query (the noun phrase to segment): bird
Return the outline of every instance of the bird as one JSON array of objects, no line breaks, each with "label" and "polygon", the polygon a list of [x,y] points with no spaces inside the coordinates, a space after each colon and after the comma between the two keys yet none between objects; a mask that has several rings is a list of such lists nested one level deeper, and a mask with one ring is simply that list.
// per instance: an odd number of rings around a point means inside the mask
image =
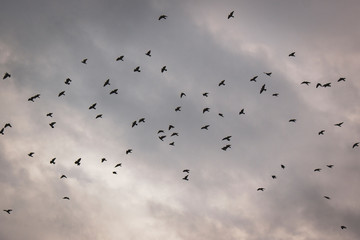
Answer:
[{"label": "bird", "polygon": [[265,84],[261,87],[260,92],[260,94],[268,89],[265,88]]},{"label": "bird", "polygon": [[107,79],[104,84],[103,87],[108,86],[106,85],[110,85],[110,79]]},{"label": "bird", "polygon": [[244,114],[245,114],[244,109],[245,108],[241,109],[241,112],[240,110],[239,115]]},{"label": "bird", "polygon": [[190,175],[187,175],[181,179],[188,181],[189,180],[188,177]]},{"label": "bird", "polygon": [[157,134],[162,133],[164,133],[164,130],[158,130]]},{"label": "bird", "polygon": [[191,171],[188,169],[184,169],[183,172],[189,173]]},{"label": "bird", "polygon": [[63,96],[65,95],[65,91],[61,91],[58,95],[58,97]]},{"label": "bird", "polygon": [[173,136],[178,136],[180,135],[176,132],[175,132],[171,134],[171,138]]},{"label": "bird", "polygon": [[295,52],[293,52],[288,55],[290,57],[295,57]]},{"label": "bird", "polygon": [[321,170],[321,168],[317,168],[313,170],[316,171],[320,172]]},{"label": "bird", "polygon": [[164,65],[161,69],[161,73],[164,73],[162,72],[167,71],[166,65],[165,67]]},{"label": "bird", "polygon": [[275,93],[271,95],[277,97],[279,94],[280,93]]},{"label": "bird", "polygon": [[323,197],[327,199],[330,200],[330,197],[326,196]]},{"label": "bird", "polygon": [[206,92],[202,94],[204,97],[208,97],[208,94],[210,93]]},{"label": "bird", "polygon": [[206,125],[200,128],[203,129],[208,130],[208,127],[211,125]]},{"label": "bird", "polygon": [[117,174],[117,172],[115,171],[112,172],[113,174]]},{"label": "bird", "polygon": [[11,127],[12,129],[12,125],[10,123],[6,123],[4,126],[4,128]]},{"label": "bird", "polygon": [[147,51],[149,52],[146,52],[145,56],[146,55],[150,57],[151,57],[151,50]]},{"label": "bird", "polygon": [[145,123],[145,118],[141,118],[137,121],[140,123],[141,121],[141,123]]},{"label": "bird", "polygon": [[67,200],[71,200],[70,199],[69,197],[63,197],[63,199]]},{"label": "bird", "polygon": [[54,128],[54,126],[56,123],[57,122],[52,122],[48,124],[52,127],[50,128]]},{"label": "bird", "polygon": [[256,80],[258,76],[255,76],[249,80],[252,81],[256,82]]},{"label": "bird", "polygon": [[132,125],[132,129],[134,126],[137,126],[137,121],[133,121]]},{"label": "bird", "polygon": [[14,211],[11,209],[4,209],[6,210],[2,210],[8,213],[9,214],[11,214],[11,211]]},{"label": "bird", "polygon": [[96,117],[96,119],[101,118],[102,118],[102,114],[98,114]]},{"label": "bird", "polygon": [[170,124],[168,127],[169,132],[173,127],[174,129],[174,126]]},{"label": "bird", "polygon": [[72,80],[69,78],[68,77],[65,81],[66,86],[67,85],[71,85],[70,84]]},{"label": "bird", "polygon": [[297,119],[290,119],[289,122],[294,122],[295,124],[296,120]]},{"label": "bird", "polygon": [[331,87],[331,83],[327,83],[325,84],[321,85],[324,87]]},{"label": "bird", "polygon": [[7,79],[5,78],[10,78],[11,76],[11,74],[7,73],[9,72],[6,72],[3,77],[3,80]]},{"label": "bird", "polygon": [[338,79],[337,82],[344,81],[344,83],[346,78],[342,77]]},{"label": "bird", "polygon": [[228,19],[233,18],[234,18],[234,14],[233,16],[234,12],[235,11],[233,11],[229,13],[228,18]]},{"label": "bird", "polygon": [[318,135],[324,135],[325,130],[322,130],[318,132]]},{"label": "bird", "polygon": [[102,164],[104,162],[107,161],[106,158],[102,158],[101,161]]},{"label": "bird", "polygon": [[276,179],[277,178],[276,175],[272,175],[272,179]]},{"label": "bird", "polygon": [[140,66],[138,66],[132,71],[137,72],[142,72],[140,70]]},{"label": "bird", "polygon": [[166,19],[167,17],[167,15],[163,15],[159,16],[158,20]]},{"label": "bird", "polygon": [[342,229],[347,229],[347,227],[342,225],[341,228]]},{"label": "bird", "polygon": [[110,94],[110,95],[113,94],[118,94],[118,89],[115,89],[111,91]]},{"label": "bird", "polygon": [[225,80],[221,80],[223,81],[219,82],[218,86],[225,86]]},{"label": "bird", "polygon": [[3,135],[4,135],[4,129],[3,127],[0,131],[0,134]]},{"label": "bird", "polygon": [[207,107],[203,109],[203,113],[208,112],[209,112],[210,108]]},{"label": "bird", "polygon": [[53,158],[50,162],[50,164],[55,164],[55,162],[56,158]]},{"label": "bird", "polygon": [[126,154],[132,153],[132,149],[127,149],[126,152]]},{"label": "bird", "polygon": [[225,116],[221,113],[218,113],[219,116],[223,117]]},{"label": "bird", "polygon": [[321,87],[322,87],[324,86],[320,83],[317,83],[316,86],[316,88]]},{"label": "bird", "polygon": [[86,58],[82,60],[83,65],[84,64],[87,64],[87,60],[89,59]]},{"label": "bird", "polygon": [[116,164],[114,168],[119,167],[123,166],[122,165],[122,163],[117,163],[119,164]]},{"label": "bird", "polygon": [[331,165],[325,165],[329,168],[333,168],[334,165],[330,164]]},{"label": "bird", "polygon": [[67,178],[66,175],[61,175],[60,179],[65,178]]},{"label": "bird", "polygon": [[175,108],[175,112],[181,111],[181,106],[179,106]]},{"label": "bird", "polygon": [[264,74],[268,75],[266,76],[271,76],[272,74],[272,72],[264,72]]},{"label": "bird", "polygon": [[33,157],[34,153],[35,152],[30,152],[28,155],[28,156]]},{"label": "bird", "polygon": [[341,122],[339,123],[333,125],[336,126],[341,127],[344,122]]},{"label": "bird", "polygon": [[124,56],[124,55],[120,56],[115,60],[117,61],[121,61],[119,60],[123,61],[125,60],[123,60]]},{"label": "bird", "polygon": [[228,144],[227,145],[221,148],[221,149],[225,151],[229,148],[231,148],[231,146],[232,145]]},{"label": "bird", "polygon": [[96,110],[96,107],[97,103],[92,104],[89,108],[89,110],[93,109]]},{"label": "bird", "polygon": [[357,142],[353,144],[352,148],[354,148],[359,146],[360,142]]},{"label": "bird", "polygon": [[169,143],[169,145],[174,146],[174,142],[170,142],[172,143]]},{"label": "bird", "polygon": [[81,158],[80,158],[78,159],[74,162],[74,163],[79,166],[80,166],[81,162],[80,164]]},{"label": "bird", "polygon": [[257,191],[264,191],[266,189],[262,187],[260,188],[258,188]]},{"label": "bird", "polygon": [[159,138],[161,141],[165,141],[163,139],[167,136],[165,135],[161,135],[163,136],[159,136]]},{"label": "bird", "polygon": [[285,169],[285,167],[282,163],[281,165],[281,168],[284,169]]},{"label": "bird", "polygon": [[183,92],[180,94],[180,98],[184,97],[185,96],[187,95]]},{"label": "bird", "polygon": [[302,84],[308,85],[312,82],[307,81],[303,81],[303,82],[300,83]]},{"label": "bird", "polygon": [[52,114],[54,113],[49,112],[51,113],[47,113],[46,116],[51,117],[52,117]]},{"label": "bird", "polygon": [[229,141],[231,140],[229,139],[233,136],[227,136],[223,138],[222,141],[226,140]]}]

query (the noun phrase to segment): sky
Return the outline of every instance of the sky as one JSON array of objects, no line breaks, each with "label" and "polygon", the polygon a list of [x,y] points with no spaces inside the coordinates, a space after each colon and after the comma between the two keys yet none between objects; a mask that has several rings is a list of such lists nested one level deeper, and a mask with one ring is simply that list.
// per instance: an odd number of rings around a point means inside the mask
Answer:
[{"label": "sky", "polygon": [[[358,79],[360,54],[359,2],[350,0],[289,1],[285,0],[198,1],[150,0],[3,1],[0,10],[0,74],[2,79],[6,72],[12,76],[0,80],[0,128],[10,122],[0,137],[0,210],[13,209],[10,213],[0,212],[0,240],[116,239],[181,240],[217,239],[276,240],[347,240],[360,239],[360,176],[359,147],[352,146],[360,140],[360,83]],[[319,84],[330,83],[331,87],[315,87]],[[74,163],[80,157],[82,162],[79,166]],[[40,94],[33,102],[27,99]],[[69,85],[64,83],[67,78],[72,79]],[[267,90],[259,94],[263,84]],[[103,86],[108,78],[111,85]],[[235,17],[227,19],[231,11]],[[133,72],[138,65],[141,72]],[[96,102],[96,109],[88,109]],[[158,20],[162,14],[168,18]],[[168,71],[160,72],[164,65]],[[57,97],[63,90],[66,95]],[[119,94],[109,94],[116,89]],[[208,130],[200,128],[209,124]],[[222,139],[231,135],[230,141]],[[115,60],[123,55],[123,61]]]}]

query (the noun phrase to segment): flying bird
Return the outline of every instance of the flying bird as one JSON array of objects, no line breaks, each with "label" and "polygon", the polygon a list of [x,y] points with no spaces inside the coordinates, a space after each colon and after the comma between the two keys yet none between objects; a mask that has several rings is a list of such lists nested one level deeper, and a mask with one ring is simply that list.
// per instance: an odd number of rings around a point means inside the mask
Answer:
[{"label": "flying bird", "polygon": [[123,61],[125,60],[123,60],[124,56],[124,55],[120,56],[115,60],[117,61],[121,61],[119,60]]},{"label": "flying bird", "polygon": [[225,86],[225,80],[223,80],[217,85],[220,86]]},{"label": "flying bird", "polygon": [[263,73],[267,75],[267,76],[271,76],[272,72],[265,72]]},{"label": "flying bird", "polygon": [[140,70],[140,66],[138,66],[132,71],[137,72],[142,72]]},{"label": "flying bird", "polygon": [[101,161],[102,164],[104,162],[107,161],[106,158],[102,158]]},{"label": "flying bird", "polygon": [[117,174],[117,172],[115,171],[112,172],[113,174]]},{"label": "flying bird", "polygon": [[145,118],[141,118],[137,121],[140,123],[141,121],[141,123],[145,123]]},{"label": "flying bird", "polygon": [[47,114],[46,115],[46,116],[51,117],[52,117],[53,112],[52,114],[51,112]]},{"label": "flying bird", "polygon": [[320,130],[322,131],[318,132],[318,135],[324,135],[325,130]]},{"label": "flying bird", "polygon": [[181,179],[188,181],[189,180],[188,177],[190,175],[187,175]]},{"label": "flying bird", "polygon": [[176,132],[175,132],[171,134],[171,138],[173,136],[178,136],[180,135]]},{"label": "flying bird", "polygon": [[163,15],[159,16],[158,20],[166,19],[167,17],[167,15]]},{"label": "flying bird", "polygon": [[225,116],[221,113],[218,113],[219,116],[223,117]]},{"label": "flying bird", "polygon": [[183,172],[189,173],[191,171],[188,169],[184,169]]},{"label": "flying bird", "polygon": [[333,168],[334,165],[325,165],[329,168]]},{"label": "flying bird", "polygon": [[67,178],[66,175],[61,175],[60,179],[65,178]]},{"label": "flying bird", "polygon": [[28,155],[28,156],[33,157],[34,153],[35,152],[30,152]]},{"label": "flying bird", "polygon": [[137,126],[137,121],[133,121],[132,125],[132,129],[134,126]]},{"label": "flying bird", "polygon": [[224,141],[225,140],[230,141],[230,138],[233,136],[229,136],[225,137],[221,140]]},{"label": "flying bird", "polygon": [[360,142],[357,142],[353,144],[352,148],[359,147]]},{"label": "flying bird", "polygon": [[65,81],[66,86],[67,85],[71,85],[70,84],[72,80],[69,78],[68,77]]},{"label": "flying bird", "polygon": [[179,106],[175,108],[175,112],[181,111],[181,106]]},{"label": "flying bird", "polygon": [[257,191],[264,191],[266,189],[264,188],[260,187],[262,188],[258,188]]},{"label": "flying bird", "polygon": [[7,73],[9,72],[6,72],[3,77],[3,80],[7,79],[5,78],[10,78],[11,76],[11,74]]},{"label": "flying bird", "polygon": [[118,89],[115,89],[111,91],[110,94],[110,95],[113,94],[118,94]]},{"label": "flying bird", "polygon": [[203,109],[203,113],[208,112],[209,112],[210,108],[207,107]]},{"label": "flying bird", "polygon": [[8,213],[9,214],[11,214],[11,211],[14,211],[11,209],[4,209],[6,210],[2,210]]},{"label": "flying bird", "polygon": [[208,130],[208,127],[211,125],[206,125],[200,128],[203,129]]},{"label": "flying bird", "polygon": [[276,179],[277,178],[276,175],[272,175],[272,179]]},{"label": "flying bird", "polygon": [[174,129],[174,126],[170,124],[168,127],[169,132],[173,127]]},{"label": "flying bird", "polygon": [[56,158],[53,158],[50,162],[50,164],[55,164],[55,162]]},{"label": "flying bird", "polygon": [[331,83],[327,83],[321,86],[325,87],[331,87]]},{"label": "flying bird", "polygon": [[157,133],[157,134],[162,133],[164,133],[164,130],[159,130]]},{"label": "flying bird", "polygon": [[114,168],[119,167],[123,166],[122,165],[122,163],[117,163],[119,164],[116,164]]},{"label": "flying bird", "polygon": [[303,82],[300,83],[302,84],[308,85],[312,82],[307,81],[303,81]]},{"label": "flying bird", "polygon": [[344,83],[346,78],[342,77],[338,79],[337,82],[344,81]]},{"label": "flying bird", "polygon": [[96,119],[101,118],[102,118],[102,114],[98,114],[96,117]]},{"label": "flying bird", "polygon": [[69,197],[63,197],[63,199],[67,200],[71,200],[70,199]]},{"label": "flying bird", "polygon": [[347,229],[347,227],[342,225],[341,228],[342,229]]},{"label": "flying bird", "polygon": [[289,122],[294,122],[295,124],[296,120],[297,119],[290,119]]},{"label": "flying bird", "polygon": [[206,92],[202,94],[204,97],[208,97],[208,94],[210,93]]},{"label": "flying bird", "polygon": [[92,104],[89,108],[89,110],[93,109],[96,110],[96,107],[97,103]]},{"label": "flying bird", "polygon": [[86,58],[82,60],[83,65],[84,64],[87,64],[87,60],[89,59]]},{"label": "flying bird", "polygon": [[285,166],[281,164],[281,168],[284,169],[285,169]]},{"label": "flying bird", "polygon": [[12,129],[12,125],[10,123],[6,123],[4,126],[4,128],[11,127]]},{"label": "flying bird", "polygon": [[231,148],[231,146],[232,145],[228,144],[227,145],[221,148],[221,149],[225,151],[229,148]]},{"label": "flying bird", "polygon": [[56,123],[57,122],[52,122],[48,124],[52,127],[50,128],[54,128],[54,126]]},{"label": "flying bird", "polygon": [[228,18],[228,19],[233,18],[234,18],[234,14],[233,16],[234,12],[235,11],[233,11],[229,13]]},{"label": "flying bird", "polygon": [[65,95],[65,91],[61,91],[58,95],[58,97],[63,96]]},{"label": "flying bird", "polygon": [[241,112],[240,110],[239,115],[244,114],[245,114],[244,109],[245,108],[241,109]]},{"label": "flying bird", "polygon": [[258,76],[255,76],[249,80],[252,81],[256,82],[256,80]]},{"label": "flying bird", "polygon": [[185,96],[187,95],[183,92],[180,94],[180,98],[184,97]]},{"label": "flying bird", "polygon": [[174,142],[170,142],[172,143],[169,143],[169,145],[174,146]]},{"label": "flying bird", "polygon": [[126,152],[126,154],[132,153],[132,149],[127,149]]},{"label": "flying bird", "polygon": [[330,200],[330,197],[326,196],[323,197],[327,199]]},{"label": "flying bird", "polygon": [[275,93],[271,95],[277,97],[279,94],[280,93]]},{"label": "flying bird", "polygon": [[295,52],[293,52],[288,55],[290,57],[295,57]]},{"label": "flying bird", "polygon": [[341,122],[339,123],[333,125],[336,126],[341,127],[344,122]]},{"label": "flying bird", "polygon": [[161,135],[163,136],[159,136],[159,138],[161,141],[165,141],[163,139],[167,136],[165,135]]},{"label": "flying bird", "polygon": [[103,87],[108,86],[106,85],[110,85],[110,79],[107,79],[104,84]]},{"label": "flying bird", "polygon": [[268,89],[265,88],[265,84],[261,87],[260,92],[260,94]]},{"label": "flying bird", "polygon": [[164,71],[168,71],[167,70],[166,66],[163,66],[161,70],[161,73],[163,73]]},{"label": "flying bird", "polygon": [[0,131],[0,134],[3,135],[4,135],[4,129],[3,127]]},{"label": "flying bird", "polygon": [[321,87],[322,87],[324,86],[320,83],[317,83],[316,86],[316,88]]},{"label": "flying bird", "polygon": [[79,166],[80,166],[81,162],[80,164],[81,158],[80,158],[78,159],[74,162],[74,163]]},{"label": "flying bird", "polygon": [[145,54],[150,57],[151,57],[151,50],[150,50]]},{"label": "flying bird", "polygon": [[321,170],[321,168],[317,168],[313,170],[316,171],[320,172]]}]

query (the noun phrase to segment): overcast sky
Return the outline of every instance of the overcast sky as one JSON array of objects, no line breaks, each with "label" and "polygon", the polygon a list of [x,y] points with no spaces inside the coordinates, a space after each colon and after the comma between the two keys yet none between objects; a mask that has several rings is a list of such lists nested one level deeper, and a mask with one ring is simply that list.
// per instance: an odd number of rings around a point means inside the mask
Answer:
[{"label": "overcast sky", "polygon": [[[360,239],[360,148],[352,145],[360,141],[360,83],[358,79],[360,56],[359,1],[310,1],[264,0],[220,1],[116,0],[48,1],[24,1],[2,1],[0,12],[0,75],[12,75],[0,81],[0,128],[10,123],[0,136],[0,240],[7,240],[119,239],[140,240],[201,240],[266,240],[339,240]],[[330,83],[331,87],[315,87],[319,84]],[[64,83],[68,77],[72,80],[69,86]],[[81,166],[73,164],[81,157]],[[33,102],[27,99],[40,94]],[[231,135],[230,142],[221,139]],[[263,84],[267,90],[259,94]],[[118,88],[118,95],[109,93]],[[162,15],[167,15],[166,19],[157,20]],[[103,86],[108,78],[111,85]],[[144,54],[151,49],[151,57]],[[141,72],[133,72],[138,65]],[[96,102],[96,109],[88,109]],[[234,17],[227,19],[232,10]],[[164,65],[168,71],[160,72]],[[54,129],[48,125],[55,121]],[[232,147],[222,150],[228,143]],[[218,86],[223,79],[226,85]],[[13,209],[9,214],[2,210]],[[57,97],[64,90],[66,95]],[[200,129],[209,124],[208,130]],[[294,51],[296,57],[288,57]],[[115,60],[123,55],[123,61]],[[333,125],[344,122],[340,127]]]}]

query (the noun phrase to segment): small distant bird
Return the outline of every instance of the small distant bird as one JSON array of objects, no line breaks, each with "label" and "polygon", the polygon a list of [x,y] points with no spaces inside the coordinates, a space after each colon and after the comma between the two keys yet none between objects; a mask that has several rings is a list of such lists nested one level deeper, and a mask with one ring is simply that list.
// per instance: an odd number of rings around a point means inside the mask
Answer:
[{"label": "small distant bird", "polygon": [[208,94],[210,93],[206,92],[202,94],[204,97],[208,97]]},{"label": "small distant bird", "polygon": [[56,158],[53,158],[50,162],[50,164],[55,164],[55,162]]},{"label": "small distant bird", "polygon": [[303,84],[309,85],[311,83],[308,81],[304,81],[300,83]]},{"label": "small distant bird", "polygon": [[245,114],[244,109],[245,108],[241,109],[241,112],[240,110],[239,115],[244,114]]},{"label": "small distant bird", "polygon": [[188,177],[190,175],[187,175],[181,179],[188,181],[189,180]]},{"label": "small distant bird", "polygon": [[79,166],[80,166],[81,162],[80,164],[81,158],[80,158],[78,159],[74,162],[74,163]]},{"label": "small distant bird", "polygon": [[271,76],[272,74],[272,72],[264,72],[264,74],[268,75],[266,76]]},{"label": "small distant bird", "polygon": [[30,152],[28,155],[28,156],[33,157],[34,153],[35,152]]},{"label": "small distant bird", "polygon": [[150,57],[151,57],[151,50],[150,50],[145,54]]},{"label": "small distant bird", "polygon": [[122,165],[122,163],[117,163],[119,164],[116,164],[114,168],[119,167],[123,166]]},{"label": "small distant bird", "polygon": [[134,126],[137,126],[137,121],[133,121],[132,125],[132,129]]},{"label": "small distant bird", "polygon": [[172,143],[169,143],[169,145],[174,146],[174,142],[170,142]]},{"label": "small distant bird", "polygon": [[293,52],[288,55],[290,57],[295,57],[295,52]]},{"label": "small distant bird", "polygon": [[313,170],[316,171],[320,172],[321,170],[321,168],[317,168]]},{"label": "small distant bird", "polygon": [[341,122],[339,123],[333,125],[336,126],[341,127],[344,122]]},{"label": "small distant bird", "polygon": [[347,229],[347,227],[345,226],[341,226],[341,229]]},{"label": "small distant bird", "polygon": [[255,76],[249,80],[252,81],[256,82],[256,80],[258,76]]},{"label": "small distant bird", "polygon": [[188,169],[184,169],[183,172],[189,173],[191,171]]},{"label": "small distant bird", "polygon": [[219,116],[223,117],[225,116],[221,113],[218,113]]},{"label": "small distant bird", "polygon": [[46,115],[46,116],[51,117],[52,117],[53,112],[52,114],[51,112],[47,114]]},{"label": "small distant bird", "polygon": [[61,91],[58,95],[58,97],[63,96],[65,95],[65,91]]},{"label": "small distant bird", "polygon": [[284,169],[285,169],[285,166],[281,164],[281,168]]},{"label": "small distant bird", "polygon": [[111,91],[110,94],[110,95],[113,94],[118,94],[118,89],[115,89]]},{"label": "small distant bird", "polygon": [[96,107],[97,103],[92,104],[89,108],[89,110],[92,109],[96,110]]},{"label": "small distant bird", "polygon": [[3,127],[0,131],[0,134],[3,135],[4,135],[4,129]]},{"label": "small distant bird", "polygon": [[165,141],[163,139],[167,136],[165,135],[161,135],[163,136],[159,136],[159,138],[161,141]]},{"label": "small distant bird", "polygon": [[359,147],[360,142],[357,142],[353,144],[352,148]]},{"label": "small distant bird", "polygon": [[167,71],[166,65],[165,67],[164,65],[161,69],[161,73],[164,73],[162,72]]},{"label": "small distant bird", "polygon": [[217,85],[220,86],[225,86],[225,80],[223,80]]},{"label": "small distant bird", "polygon": [[297,119],[290,119],[289,122],[294,122],[295,124],[296,120]]},{"label": "small distant bird", "polygon": [[333,168],[334,165],[325,165],[329,168]]},{"label": "small distant bird", "polygon": [[63,197],[63,199],[67,200],[71,200],[70,199],[69,197]]},{"label": "small distant bird", "polygon": [[228,144],[227,145],[221,148],[221,149],[225,151],[229,148],[231,148],[231,146],[232,145]]},{"label": "small distant bird", "polygon": [[82,60],[83,65],[84,64],[87,64],[87,60],[89,59],[86,58]]},{"label": "small distant bird", "polygon": [[52,122],[48,124],[52,127],[50,128],[54,128],[54,126],[56,123],[57,122]]},{"label": "small distant bird", "polygon": [[206,125],[200,128],[203,129],[208,130],[208,127],[211,125]]},{"label": "small distant bird", "polygon": [[225,140],[230,141],[230,138],[233,136],[229,136],[225,137],[221,140],[224,141]]},{"label": "small distant bird", "polygon": [[322,87],[324,86],[320,83],[317,83],[316,86],[316,88],[321,87]]},{"label": "small distant bird", "polygon": [[101,118],[102,118],[102,114],[98,114],[96,117],[96,119]]},{"label": "small distant bird", "polygon": [[337,82],[344,81],[344,83],[346,78],[342,77],[338,79]]},{"label": "small distant bird", "polygon": [[102,164],[104,162],[107,161],[106,158],[102,158],[101,161]]},{"label": "small distant bird", "polygon": [[268,89],[265,88],[265,84],[261,87],[260,92],[260,94]]},{"label": "small distant bird", "polygon": [[2,210],[8,213],[9,214],[11,214],[11,211],[14,211],[11,209],[4,209],[6,210]]},{"label": "small distant bird", "polygon": [[167,17],[167,15],[163,15],[159,16],[158,20],[166,19]]},{"label": "small distant bird", "polygon": [[264,188],[260,187],[262,188],[258,188],[257,191],[264,191],[266,189]]},{"label": "small distant bird", "polygon": [[276,179],[277,178],[276,175],[272,175],[272,179]]},{"label": "small distant bird", "polygon": [[5,78],[10,78],[11,76],[11,74],[7,73],[9,72],[6,72],[3,77],[3,80],[7,79]]},{"label": "small distant bird", "polygon": [[110,79],[107,79],[103,85],[103,87],[108,86],[106,85],[110,85]]},{"label": "small distant bird", "polygon": [[140,70],[140,66],[138,66],[132,71],[137,72],[142,72]]},{"label": "small distant bird", "polygon": [[331,87],[331,83],[327,83],[321,86],[325,87]]},{"label": "small distant bird", "polygon": [[162,133],[164,133],[164,130],[159,130],[157,133],[157,134]]},{"label": "small distant bird", "polygon": [[179,106],[175,108],[175,112],[181,111],[181,106]]},{"label": "small distant bird", "polygon": [[320,130],[322,131],[318,132],[318,135],[324,135],[325,130]]},{"label": "small distant bird", "polygon": [[132,153],[132,149],[127,149],[126,152],[126,154]]},{"label": "small distant bird", "polygon": [[210,108],[207,107],[203,109],[203,113],[208,112],[209,112]]},{"label": "small distant bird", "polygon": [[70,84],[72,80],[69,78],[68,77],[65,81],[66,86],[67,85],[71,85]]},{"label": "small distant bird", "polygon": [[141,118],[137,121],[140,123],[141,121],[141,123],[145,123],[145,118]]},{"label": "small distant bird", "polygon": [[233,16],[234,12],[235,11],[233,11],[229,13],[228,18],[228,19],[233,18],[234,18],[234,14]]},{"label": "small distant bird", "polygon": [[123,61],[125,60],[123,60],[124,56],[124,55],[120,56],[115,60],[117,61],[121,61],[119,60]]},{"label": "small distant bird", "polygon": [[60,178],[60,179],[65,178],[67,178],[66,175],[62,175]]},{"label": "small distant bird", "polygon": [[11,127],[12,129],[12,125],[10,123],[6,123],[4,126],[4,128]]},{"label": "small distant bird", "polygon": [[184,97],[185,96],[187,95],[183,92],[180,94],[180,98]]},{"label": "small distant bird", "polygon": [[326,196],[323,197],[327,199],[330,200],[330,197]]},{"label": "small distant bird", "polygon": [[280,93],[275,93],[271,95],[277,97],[279,94]]},{"label": "small distant bird", "polygon": [[173,136],[178,136],[180,135],[176,132],[175,132],[171,134],[171,138]]},{"label": "small distant bird", "polygon": [[115,171],[112,172],[113,174],[117,174],[117,172]]},{"label": "small distant bird", "polygon": [[173,127],[174,129],[174,126],[170,124],[168,127],[169,132]]}]

